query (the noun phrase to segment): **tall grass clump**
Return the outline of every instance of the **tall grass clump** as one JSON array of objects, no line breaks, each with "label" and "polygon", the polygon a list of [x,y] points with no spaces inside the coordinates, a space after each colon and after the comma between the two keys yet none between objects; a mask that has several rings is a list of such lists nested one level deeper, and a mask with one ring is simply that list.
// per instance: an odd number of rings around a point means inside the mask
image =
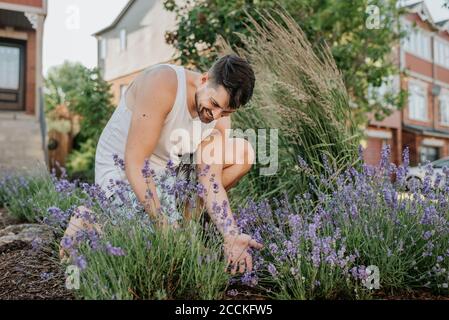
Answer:
[{"label": "tall grass clump", "polygon": [[[326,172],[320,157],[324,153],[335,167],[343,170],[357,161],[358,132],[352,120],[349,98],[340,72],[337,67],[328,47],[322,46],[315,51],[298,25],[286,12],[274,11],[274,16],[267,12],[261,15],[261,23],[256,22],[253,18],[249,17],[251,23],[247,26],[250,31],[250,37],[241,36],[245,45],[244,49],[237,49],[239,54],[247,58],[256,72],[256,88],[251,106],[236,113],[234,117],[234,127],[244,129],[270,128],[279,130],[279,168],[275,176],[259,176],[259,163],[242,182],[234,194],[238,197],[243,189],[246,196],[262,198],[272,195],[279,195],[286,191],[291,195],[307,191],[309,180],[298,171],[297,160],[299,155],[310,165],[310,169],[318,175]],[[225,44],[225,50],[230,50],[229,46]]]}]

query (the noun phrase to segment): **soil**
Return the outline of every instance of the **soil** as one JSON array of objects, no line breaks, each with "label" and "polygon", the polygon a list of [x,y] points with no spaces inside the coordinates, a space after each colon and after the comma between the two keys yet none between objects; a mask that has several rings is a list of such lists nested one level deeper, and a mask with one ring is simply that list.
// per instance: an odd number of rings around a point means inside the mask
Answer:
[{"label": "soil", "polygon": [[[0,300],[72,300],[74,298],[71,292],[65,288],[65,276],[52,249],[47,247],[32,248],[30,243],[22,241],[15,241],[0,247]],[[11,219],[8,224],[13,224],[18,222]],[[4,223],[0,228],[7,226]]]}]

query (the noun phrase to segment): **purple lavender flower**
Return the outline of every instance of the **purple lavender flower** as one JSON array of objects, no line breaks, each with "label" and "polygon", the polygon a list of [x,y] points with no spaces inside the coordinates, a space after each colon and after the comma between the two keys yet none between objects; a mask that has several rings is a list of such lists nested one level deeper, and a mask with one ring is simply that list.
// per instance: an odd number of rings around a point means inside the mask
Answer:
[{"label": "purple lavender flower", "polygon": [[68,250],[72,249],[72,247],[74,244],[72,237],[68,236],[64,236],[61,241],[61,245],[64,249]]},{"label": "purple lavender flower", "polygon": [[273,278],[277,278],[278,274],[278,272],[275,266],[271,263],[268,266],[268,270],[271,275]]},{"label": "purple lavender flower", "polygon": [[81,270],[85,270],[87,266],[87,262],[84,256],[80,255],[76,255],[78,256],[75,256],[75,265]]},{"label": "purple lavender flower", "polygon": [[116,247],[112,246],[108,241],[105,246],[106,251],[109,255],[114,256],[124,256],[125,254],[124,250],[123,249],[119,247]]}]

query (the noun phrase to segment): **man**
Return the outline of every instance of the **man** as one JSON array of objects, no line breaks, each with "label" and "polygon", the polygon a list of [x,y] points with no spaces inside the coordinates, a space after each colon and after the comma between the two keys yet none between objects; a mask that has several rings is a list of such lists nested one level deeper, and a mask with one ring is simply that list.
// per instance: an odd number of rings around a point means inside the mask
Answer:
[{"label": "man", "polygon": [[[210,217],[224,237],[224,251],[233,274],[237,271],[243,272],[252,270],[252,258],[248,251],[249,247],[259,249],[263,246],[246,234],[240,234],[229,206],[227,191],[239,181],[250,169],[255,157],[252,147],[247,140],[229,137],[227,130],[231,128],[230,115],[252,98],[255,80],[254,72],[247,61],[235,55],[226,55],[215,62],[208,72],[202,74],[187,70],[181,66],[166,64],[156,65],[143,72],[130,86],[101,135],[96,151],[95,180],[106,192],[108,198],[113,192],[107,188],[111,180],[123,180],[128,181],[133,190],[131,196],[144,205],[145,211],[154,218],[162,217],[162,225],[175,224],[180,217],[175,215],[158,215],[157,212],[164,213],[164,204],[160,199],[161,191],[151,178],[144,178],[141,172],[147,158],[151,168],[162,175],[169,160],[178,165],[185,154],[195,154],[196,164],[199,182],[208,190],[203,200]],[[214,209],[214,203],[223,204],[223,210],[228,213],[227,222]],[[124,160],[124,171],[117,170],[113,155]],[[152,195],[150,202],[146,197],[148,187]]]}]

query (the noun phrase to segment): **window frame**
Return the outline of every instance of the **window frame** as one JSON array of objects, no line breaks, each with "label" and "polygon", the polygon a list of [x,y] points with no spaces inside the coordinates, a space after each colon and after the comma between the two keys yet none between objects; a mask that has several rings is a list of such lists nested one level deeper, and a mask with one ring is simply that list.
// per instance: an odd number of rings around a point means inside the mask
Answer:
[{"label": "window frame", "polygon": [[[449,126],[449,94],[441,94],[438,100],[439,101],[440,123],[441,124],[447,126]],[[443,110],[443,103],[441,102],[445,102],[444,108],[446,109],[444,113]],[[444,119],[444,114],[446,115],[446,119]]]},{"label": "window frame", "polygon": [[[403,38],[403,46],[405,51],[411,54],[420,58],[428,61],[432,61],[432,40],[433,34],[423,29],[418,26],[412,25],[414,24],[408,21],[404,23],[405,29],[409,32],[407,36]],[[427,46],[416,42],[422,42],[423,40],[427,40]],[[427,49],[421,49],[425,47]]]},{"label": "window frame", "polygon": [[105,60],[107,56],[107,39],[105,38],[101,38],[100,41],[100,59]]},{"label": "window frame", "polygon": [[[423,121],[427,121],[429,120],[428,116],[428,96],[427,87],[424,86],[420,84],[412,82],[409,82],[408,87],[408,117],[410,120]],[[419,111],[418,113],[415,108],[415,104],[412,104],[412,97],[414,97],[414,94],[419,95],[422,93],[422,97],[424,102],[424,115],[422,118]],[[412,105],[413,107],[413,113],[412,110]],[[416,89],[414,88],[418,89],[420,90],[414,90]]]},{"label": "window frame", "polygon": [[124,28],[119,31],[120,53],[121,52],[123,52],[127,50],[127,30]]}]

